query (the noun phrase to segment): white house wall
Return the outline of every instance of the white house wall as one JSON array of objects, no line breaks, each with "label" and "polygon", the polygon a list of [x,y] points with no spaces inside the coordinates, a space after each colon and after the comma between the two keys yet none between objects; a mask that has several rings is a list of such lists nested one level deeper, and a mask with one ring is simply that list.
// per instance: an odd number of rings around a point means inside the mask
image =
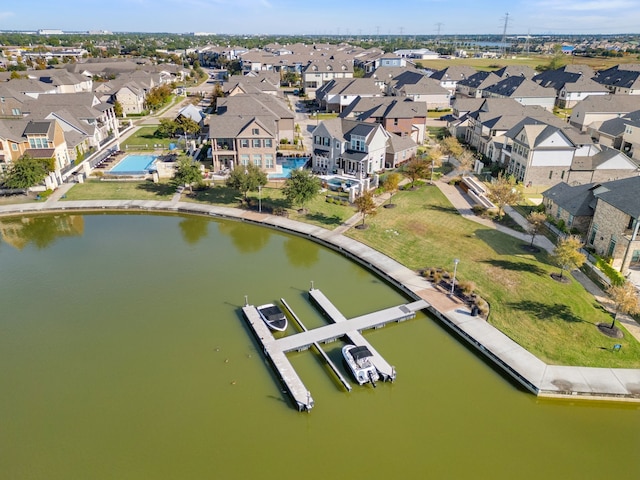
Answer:
[{"label": "white house wall", "polygon": [[554,151],[545,151],[535,150],[531,156],[530,165],[533,167],[570,167],[573,159],[573,150],[561,151],[556,150]]}]

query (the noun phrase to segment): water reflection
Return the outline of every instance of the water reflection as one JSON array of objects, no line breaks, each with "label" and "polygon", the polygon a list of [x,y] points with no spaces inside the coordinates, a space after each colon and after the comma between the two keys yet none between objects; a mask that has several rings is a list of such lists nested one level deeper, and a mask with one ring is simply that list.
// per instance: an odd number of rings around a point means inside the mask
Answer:
[{"label": "water reflection", "polygon": [[3,241],[17,249],[21,250],[31,243],[39,249],[44,249],[53,245],[58,238],[65,237],[82,236],[84,232],[84,217],[79,215],[50,215],[52,216],[32,217],[13,217],[0,220],[0,235]]},{"label": "water reflection", "polygon": [[319,256],[319,246],[313,242],[301,242],[296,238],[292,238],[284,242],[284,250],[290,263],[295,266],[300,267],[311,267],[318,262]]},{"label": "water reflection", "polygon": [[180,231],[181,229],[182,236],[186,243],[193,245],[197,244],[201,240],[205,238],[208,234],[208,226],[210,223],[207,219],[200,217],[187,217],[179,223]]},{"label": "water reflection", "polygon": [[258,228],[237,222],[225,222],[217,224],[220,232],[231,237],[233,245],[237,248],[240,253],[254,253],[259,251],[265,247],[271,235],[270,230],[265,228]]}]

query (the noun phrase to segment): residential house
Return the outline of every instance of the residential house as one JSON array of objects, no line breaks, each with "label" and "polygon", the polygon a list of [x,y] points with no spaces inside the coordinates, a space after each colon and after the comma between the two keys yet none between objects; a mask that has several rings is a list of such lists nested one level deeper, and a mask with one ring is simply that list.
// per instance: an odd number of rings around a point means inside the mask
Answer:
[{"label": "residential house", "polygon": [[640,120],[638,117],[638,112],[634,112],[634,114],[630,114],[625,122],[625,129],[622,138],[622,143],[621,150],[631,156],[635,161],[640,163]]},{"label": "residential house", "polygon": [[[601,122],[597,128],[593,127],[589,127],[587,131],[596,142],[619,150],[623,150],[623,137],[627,128],[627,124],[633,125],[640,120],[640,109],[625,115]],[[625,153],[632,156],[632,149],[627,145]]]},{"label": "residential house", "polygon": [[[599,183],[599,182],[578,186],[557,185],[543,193],[544,202],[548,212],[556,218],[564,220],[567,225],[572,227],[584,234],[586,246],[594,249],[598,255],[610,259],[613,267],[625,275],[629,273],[629,268],[640,266],[640,239],[637,234],[640,227],[640,198],[637,193],[640,189],[640,177],[636,176],[609,182]],[[591,216],[588,228],[584,228],[587,216]]]},{"label": "residential house", "polygon": [[243,75],[236,75],[229,77],[227,81],[223,83],[222,87],[223,93],[227,96],[233,96],[239,94],[245,94],[264,93],[275,96],[282,96],[279,85],[280,74],[275,72],[259,72],[258,74],[254,73]]},{"label": "residential house", "polygon": [[389,135],[386,148],[385,163],[385,168],[395,168],[415,157],[417,153],[418,145],[408,136]]},{"label": "residential house", "polygon": [[312,170],[317,173],[338,173],[352,175],[361,180],[385,168],[386,149],[390,134],[379,124],[337,118],[321,122],[312,132],[313,142]]},{"label": "residential house", "polygon": [[460,97],[475,98],[482,98],[482,91],[489,86],[493,85],[500,81],[501,77],[489,71],[479,71],[468,77],[457,82],[456,87],[456,99]]},{"label": "residential house", "polygon": [[276,160],[277,138],[273,126],[267,127],[259,118],[242,115],[227,114],[209,116],[209,137],[211,141],[211,151],[214,171],[238,168],[252,164],[258,166],[268,173],[277,173],[275,158]]},{"label": "residential house", "polygon": [[425,48],[419,49],[402,49],[394,51],[395,55],[401,58],[423,60],[431,60],[438,59],[439,55],[438,53]]},{"label": "residential house", "polygon": [[274,134],[274,137],[278,143],[283,140],[293,141],[295,134],[295,114],[288,107],[283,100],[274,96],[266,94],[239,94],[229,97],[219,98],[217,102],[217,116],[223,116],[232,115],[258,119],[268,130]]},{"label": "residential house", "polygon": [[594,78],[595,81],[608,88],[612,94],[635,95],[640,95],[640,64],[622,64],[604,70],[598,71]]},{"label": "residential house", "polygon": [[638,166],[622,153],[608,147],[596,145],[588,135],[566,124],[554,122],[543,123],[536,119],[527,118],[506,133],[507,145],[502,151],[503,163],[507,163],[507,172],[526,185],[553,185],[564,181],[572,185],[634,176],[638,176]]},{"label": "residential house", "polygon": [[389,87],[391,95],[408,98],[417,103],[424,103],[429,110],[446,110],[450,108],[451,104],[451,96],[448,90],[442,87],[439,82],[431,78],[424,76],[420,77],[415,83],[405,81],[407,76],[403,76],[403,79],[396,79],[391,83]]},{"label": "residential house", "polygon": [[71,93],[92,92],[93,88],[93,79],[84,75],[69,72],[64,69],[48,69],[46,70],[37,70],[29,73],[29,77],[36,79],[48,85],[55,87],[57,93]]},{"label": "residential house", "polygon": [[343,78],[353,78],[353,60],[348,60],[320,59],[311,61],[303,68],[302,75],[302,83],[305,93],[309,99],[315,99],[315,94],[316,90],[326,83],[334,79]]},{"label": "residential house", "polygon": [[551,112],[538,106],[523,105],[510,98],[485,98],[477,110],[467,114],[467,126],[465,132],[465,142],[474,148],[488,160],[492,162],[502,162],[502,151],[507,142],[506,133],[525,118],[537,119],[540,123],[545,122],[552,122],[557,119]]},{"label": "residential house", "polygon": [[509,76],[500,81],[483,89],[482,94],[483,98],[510,98],[515,100],[523,105],[536,105],[552,111],[555,104],[556,94],[555,90],[543,87],[523,76]]},{"label": "residential house", "polygon": [[589,230],[593,214],[593,202],[594,198],[592,192],[595,183],[589,183],[574,185],[570,185],[565,182],[559,182],[547,190],[542,193],[546,213],[550,216],[557,222],[561,220],[568,229],[575,231],[585,237]]},{"label": "residential house", "polygon": [[373,97],[382,97],[383,94],[373,80],[369,78],[344,78],[332,80],[326,83],[316,91],[316,97],[321,109],[330,112],[341,112],[353,102],[356,98]]},{"label": "residential house", "polygon": [[425,103],[394,97],[382,97],[376,98],[371,97],[367,98],[357,98],[341,113],[340,118],[349,118],[364,122],[381,124],[387,132],[396,134],[398,136],[411,138],[415,143],[420,144],[424,143],[425,137],[427,114],[427,107]]},{"label": "residential house", "polygon": [[567,65],[558,69],[545,71],[533,77],[533,81],[546,88],[553,88],[556,92],[556,105],[561,108],[572,108],[580,101],[591,95],[606,95],[609,89],[591,79],[594,74],[592,69],[586,65]]},{"label": "residential house", "polygon": [[450,96],[454,96],[456,91],[457,82],[464,80],[477,72],[474,68],[464,65],[453,65],[438,71],[437,71],[430,75],[430,78],[437,80],[440,84],[440,86],[449,91]]},{"label": "residential house", "polygon": [[56,120],[46,120],[34,121],[27,119],[6,119],[0,121],[0,169],[5,170],[12,163],[24,155],[28,155],[33,158],[50,161],[55,172],[59,175],[61,170],[68,166],[70,162],[63,130]]},{"label": "residential house", "polygon": [[525,65],[508,65],[497,70],[493,71],[493,73],[503,79],[511,77],[523,77],[528,79],[532,79],[536,75],[536,71],[530,67]]},{"label": "residential house", "polygon": [[569,123],[583,131],[587,131],[587,129],[598,129],[604,121],[621,117],[633,111],[640,110],[640,96],[634,95],[617,95],[610,94],[606,95],[590,95],[575,105],[569,118]]}]

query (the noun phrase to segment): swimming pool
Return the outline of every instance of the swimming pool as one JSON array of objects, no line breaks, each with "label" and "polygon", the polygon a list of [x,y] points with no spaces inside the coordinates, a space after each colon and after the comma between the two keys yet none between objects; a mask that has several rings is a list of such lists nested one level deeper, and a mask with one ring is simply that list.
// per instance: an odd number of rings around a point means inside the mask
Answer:
[{"label": "swimming pool", "polygon": [[109,173],[122,174],[144,174],[149,173],[153,164],[158,157],[155,155],[128,154],[119,163],[109,170]]},{"label": "swimming pool", "polygon": [[308,157],[282,157],[276,161],[278,165],[282,165],[282,173],[270,173],[268,176],[269,179],[278,179],[289,178],[292,170],[298,169],[303,167],[309,159]]}]

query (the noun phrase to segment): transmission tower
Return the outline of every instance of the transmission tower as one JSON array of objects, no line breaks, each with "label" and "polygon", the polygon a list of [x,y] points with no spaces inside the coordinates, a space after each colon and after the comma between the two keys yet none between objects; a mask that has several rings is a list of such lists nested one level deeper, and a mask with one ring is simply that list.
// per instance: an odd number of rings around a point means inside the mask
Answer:
[{"label": "transmission tower", "polygon": [[435,24],[437,28],[436,44],[437,43],[438,43],[440,39],[440,34],[441,28],[443,25],[443,23],[441,22],[439,22]]},{"label": "transmission tower", "polygon": [[505,15],[504,20],[504,24],[501,44],[502,56],[504,56],[506,52],[506,36],[508,25],[509,18],[509,14],[508,11]]}]

